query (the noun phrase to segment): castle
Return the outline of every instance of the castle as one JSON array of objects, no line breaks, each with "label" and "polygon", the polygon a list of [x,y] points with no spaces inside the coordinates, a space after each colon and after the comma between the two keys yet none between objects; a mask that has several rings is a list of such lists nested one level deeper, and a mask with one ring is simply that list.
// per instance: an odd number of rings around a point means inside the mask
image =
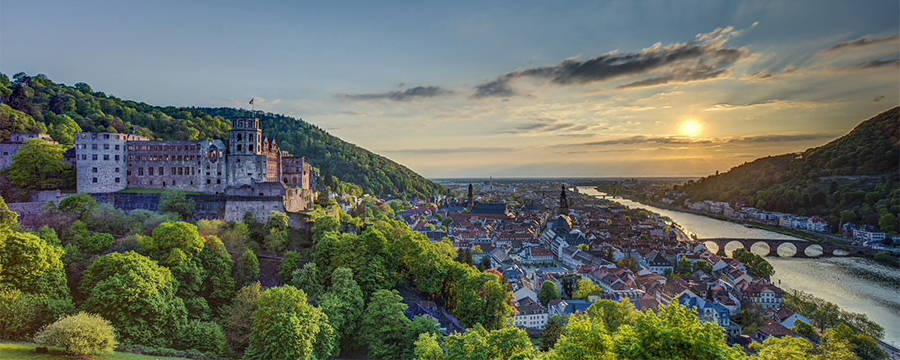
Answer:
[{"label": "castle", "polygon": [[153,141],[137,135],[113,133],[79,133],[75,145],[75,167],[77,175],[77,192],[90,194],[125,209],[152,207],[140,205],[141,198],[133,196],[128,200],[116,200],[102,194],[116,193],[126,189],[177,190],[208,195],[205,199],[209,206],[198,206],[204,211],[197,217],[241,222],[246,211],[253,213],[258,220],[266,220],[272,211],[298,213],[311,209],[314,196],[312,182],[312,168],[307,158],[293,156],[279,149],[276,141],[264,137],[257,118],[233,118],[228,147],[220,140],[194,141]]}]

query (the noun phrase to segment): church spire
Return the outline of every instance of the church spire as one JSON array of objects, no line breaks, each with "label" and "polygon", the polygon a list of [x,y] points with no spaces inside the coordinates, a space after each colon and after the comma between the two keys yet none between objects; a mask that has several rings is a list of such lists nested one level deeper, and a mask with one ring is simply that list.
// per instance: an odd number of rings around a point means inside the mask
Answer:
[{"label": "church spire", "polygon": [[562,185],[561,188],[559,211],[561,215],[568,215],[569,210],[569,206],[567,197],[566,193],[566,189],[565,185]]}]

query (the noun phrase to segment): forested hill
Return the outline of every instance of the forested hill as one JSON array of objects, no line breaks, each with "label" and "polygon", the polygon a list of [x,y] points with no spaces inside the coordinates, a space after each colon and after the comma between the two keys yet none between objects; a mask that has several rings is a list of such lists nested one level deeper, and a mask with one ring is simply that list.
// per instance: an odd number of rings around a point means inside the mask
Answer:
[{"label": "forested hill", "polygon": [[900,208],[900,188],[897,183],[900,169],[900,109],[895,107],[864,121],[846,135],[827,144],[798,153],[767,157],[743,164],[719,175],[709,176],[682,186],[676,186],[675,191],[686,191],[688,199],[726,201],[732,204],[741,203],[766,210],[808,215],[820,215],[828,217],[833,223],[849,220],[877,225],[884,214],[890,213],[895,216]]},{"label": "forested hill", "polygon": [[231,117],[254,115],[260,119],[265,135],[276,140],[281,148],[295,155],[308,156],[328,182],[331,174],[341,180],[357,184],[367,192],[380,196],[429,198],[434,191],[443,192],[441,187],[404,166],[333,136],[315,125],[288,116],[230,108],[195,108],[163,107],[117,98],[95,90],[83,82],[70,86],[53,82],[44,75],[28,76],[23,73],[16,74],[12,80],[0,72],[0,98],[6,106],[0,104],[0,141],[8,141],[10,133],[47,131],[58,141],[67,145],[74,144],[74,134],[82,131],[93,132],[135,132],[159,140],[189,140],[220,139],[227,142]]}]

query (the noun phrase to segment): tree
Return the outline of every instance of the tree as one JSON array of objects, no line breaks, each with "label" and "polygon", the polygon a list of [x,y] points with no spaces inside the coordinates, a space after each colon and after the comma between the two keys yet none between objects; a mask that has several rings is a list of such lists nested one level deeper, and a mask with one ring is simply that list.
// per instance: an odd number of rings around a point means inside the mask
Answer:
[{"label": "tree", "polygon": [[419,316],[414,319],[408,328],[406,336],[406,342],[404,345],[404,354],[403,359],[413,359],[415,356],[415,343],[417,342],[421,335],[428,335],[435,336],[439,339],[443,339],[443,335],[439,328],[439,324],[433,320],[423,316]]},{"label": "tree", "polygon": [[563,277],[561,281],[565,297],[570,299],[573,297],[578,281],[579,277],[575,274],[571,274]]},{"label": "tree", "polygon": [[0,231],[2,231],[4,227],[8,228],[18,224],[18,214],[9,210],[9,208],[4,199],[0,196]]},{"label": "tree", "polygon": [[[494,360],[529,359],[536,358],[537,352],[527,334],[524,330],[512,327],[508,327],[488,332],[481,324],[477,324],[464,334],[457,333],[446,338],[444,345],[447,354],[445,359],[489,359]],[[422,345],[428,345],[427,341]]]},{"label": "tree", "polygon": [[560,300],[560,296],[559,291],[555,284],[549,281],[546,281],[542,284],[539,295],[539,299],[542,305],[546,307],[550,301],[555,300]]},{"label": "tree", "polygon": [[425,333],[420,335],[417,341],[415,342],[414,359],[419,360],[443,360],[445,354],[438,341],[438,336],[429,333]]},{"label": "tree", "polygon": [[362,318],[359,335],[362,342],[369,346],[369,357],[381,359],[401,359],[404,353],[404,347],[407,332],[411,322],[404,314],[408,307],[397,291],[379,290],[373,294],[365,313]]},{"label": "tree", "polygon": [[631,324],[623,324],[613,336],[614,349],[619,358],[634,359],[657,359],[661,358],[678,359],[739,359],[743,356],[743,352],[740,348],[728,346],[725,340],[725,335],[722,328],[712,323],[702,324],[694,312],[678,304],[673,304],[669,306],[660,306],[658,314],[651,311],[637,313]]},{"label": "tree", "polygon": [[81,312],[72,316],[65,316],[45,328],[35,336],[35,342],[43,345],[60,347],[64,347],[67,354],[72,355],[97,355],[113,352],[117,345],[115,330],[110,322],[97,315]]},{"label": "tree", "polygon": [[294,272],[300,268],[302,258],[300,254],[293,251],[289,251],[283,255],[284,257],[280,264],[279,269],[279,275],[284,282],[290,281]]},{"label": "tree", "polygon": [[540,338],[540,347],[542,351],[548,351],[556,346],[556,344],[562,334],[567,322],[566,318],[557,315],[552,317],[543,331]]},{"label": "tree", "polygon": [[110,248],[113,244],[115,240],[111,234],[103,233],[97,233],[89,237],[83,238],[83,242],[77,244],[79,248],[90,253],[98,254]]},{"label": "tree", "polygon": [[81,194],[69,197],[61,201],[58,208],[60,211],[76,215],[80,220],[85,221],[100,207],[94,198],[87,194]]},{"label": "tree", "polygon": [[62,249],[48,244],[33,234],[15,232],[0,229],[0,288],[6,285],[27,293],[46,295],[54,299],[69,301],[70,297],[67,285],[66,275],[61,258],[65,255]]},{"label": "tree", "polygon": [[697,271],[701,271],[709,275],[713,274],[712,273],[712,266],[709,262],[705,261],[697,261],[692,264],[692,269],[695,273]]},{"label": "tree", "polygon": [[179,336],[175,340],[173,347],[185,350],[194,350],[206,353],[221,355],[226,355],[227,343],[225,333],[220,325],[212,322],[204,322],[193,320],[180,330]]},{"label": "tree", "polygon": [[575,315],[569,318],[568,323],[564,328],[562,336],[560,336],[550,354],[549,358],[555,360],[579,359],[592,360],[596,359],[598,360],[615,359],[613,338],[610,334],[598,319],[583,315]]},{"label": "tree", "polygon": [[173,337],[178,337],[178,330],[186,324],[187,314],[183,301],[176,296],[178,284],[169,269],[160,266],[150,259],[134,252],[108,254],[96,260],[87,271],[81,281],[80,288],[86,299],[82,306],[83,310],[97,314],[108,320],[115,326],[120,340],[126,343],[160,346],[169,346]]},{"label": "tree", "polygon": [[897,221],[897,216],[889,212],[886,212],[880,216],[879,223],[879,227],[882,232],[892,233],[896,233],[898,228]]},{"label": "tree", "polygon": [[603,294],[603,289],[598,286],[593,282],[589,280],[580,280],[578,283],[577,288],[573,296],[574,299],[585,300],[590,296],[598,296]]},{"label": "tree", "polygon": [[154,230],[151,244],[141,245],[145,250],[155,254],[157,258],[162,260],[162,263],[171,266],[176,266],[182,262],[190,260],[201,252],[205,244],[204,240],[200,237],[198,229],[195,225],[185,222],[166,222],[161,224]]},{"label": "tree", "polygon": [[63,154],[65,150],[62,146],[40,140],[28,140],[22,146],[19,151],[13,158],[13,163],[7,170],[8,176],[15,186],[24,189],[54,189],[64,185],[66,172],[71,172],[72,168],[65,163]]},{"label": "tree", "polygon": [[259,280],[260,274],[259,261],[252,249],[247,249],[242,255],[240,264],[236,269],[235,279],[237,280],[238,285],[245,286],[253,283]]},{"label": "tree", "polygon": [[291,286],[286,286],[269,289],[263,292],[258,301],[258,308],[254,316],[254,325],[249,345],[243,358],[249,360],[290,359],[326,359],[331,357],[335,348],[333,328],[329,325],[326,315],[319,309],[309,305],[305,293]]},{"label": "tree", "polygon": [[619,261],[617,264],[618,267],[623,268],[629,269],[633,272],[637,272],[638,270],[638,264],[632,259],[628,257],[626,257]]},{"label": "tree", "polygon": [[223,307],[221,323],[226,336],[229,347],[238,355],[242,355],[249,345],[250,337],[253,327],[254,322],[253,317],[258,307],[258,301],[262,293],[261,284],[257,282],[244,287],[237,292],[230,305]]},{"label": "tree", "polygon": [[819,335],[813,327],[801,321],[798,321],[793,329],[793,331],[802,336],[812,341],[819,342]]},{"label": "tree", "polygon": [[183,220],[191,219],[197,204],[193,200],[188,199],[185,192],[176,190],[166,190],[160,195],[159,208],[160,212],[170,212],[178,214]]},{"label": "tree", "polygon": [[364,309],[364,297],[361,289],[354,279],[352,271],[348,268],[340,267],[333,272],[331,278],[331,287],[329,291],[320,297],[318,304],[322,310],[329,317],[329,323],[335,328],[337,342],[349,345],[349,341],[357,333],[358,325]]},{"label": "tree", "polygon": [[292,275],[292,278],[290,284],[298,289],[303,290],[311,301],[316,301],[320,295],[324,294],[324,287],[322,284],[322,280],[319,275],[319,270],[315,262],[309,262],[302,267],[304,268],[296,270]]}]

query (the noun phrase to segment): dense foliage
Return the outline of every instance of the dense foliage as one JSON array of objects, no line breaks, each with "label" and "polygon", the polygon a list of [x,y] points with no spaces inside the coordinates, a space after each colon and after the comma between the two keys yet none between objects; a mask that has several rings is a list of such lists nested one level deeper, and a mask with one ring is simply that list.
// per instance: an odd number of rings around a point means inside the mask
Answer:
[{"label": "dense foliage", "polygon": [[125,100],[94,90],[86,83],[78,83],[73,86],[55,83],[42,74],[34,76],[18,73],[11,79],[0,73],[0,97],[5,105],[0,105],[0,141],[8,140],[11,133],[20,132],[29,133],[46,132],[63,145],[74,145],[74,135],[81,131],[129,133],[133,131],[141,135],[160,140],[191,140],[218,139],[228,142],[231,126],[229,118],[253,116],[259,118],[264,133],[269,137],[277,140],[280,148],[294,154],[308,157],[320,170],[326,186],[337,189],[342,183],[333,178],[359,185],[364,191],[383,197],[430,197],[433,192],[444,192],[442,188],[411,170],[386,158],[344,141],[305,121],[283,115],[228,108],[184,108],[152,106],[145,103]]},{"label": "dense foliage", "polygon": [[692,201],[712,200],[757,207],[764,210],[777,211],[802,215],[818,215],[826,217],[834,230],[840,222],[854,222],[880,226],[881,218],[886,216],[883,231],[897,232],[897,215],[900,210],[900,187],[898,181],[900,164],[900,108],[893,108],[861,123],[848,134],[825,145],[807,150],[801,153],[766,157],[735,167],[729,171],[675,187],[676,191],[685,192]]}]

